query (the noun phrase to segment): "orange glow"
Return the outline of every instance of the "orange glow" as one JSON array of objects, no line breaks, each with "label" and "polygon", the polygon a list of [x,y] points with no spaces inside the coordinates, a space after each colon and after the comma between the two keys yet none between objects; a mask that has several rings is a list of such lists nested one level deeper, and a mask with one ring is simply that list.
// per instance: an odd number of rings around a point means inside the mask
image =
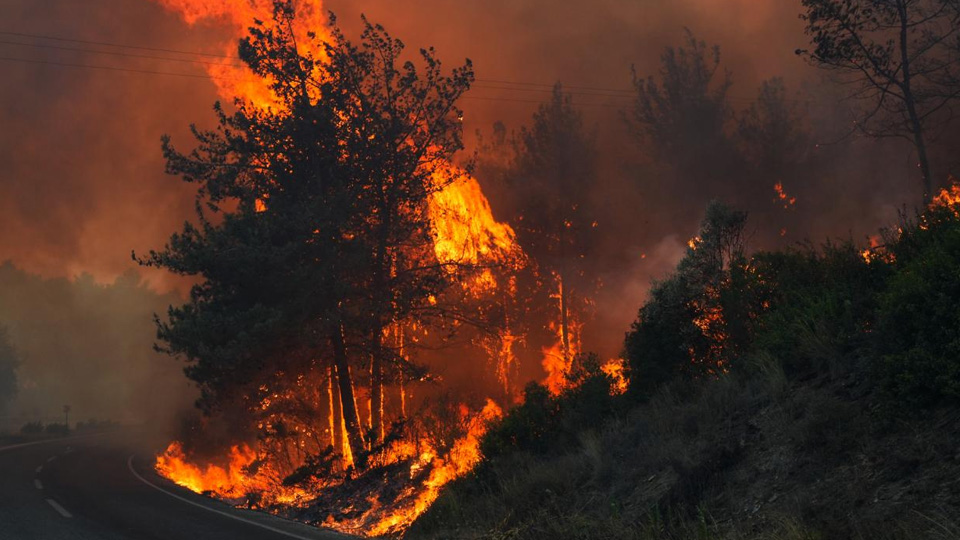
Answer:
[{"label": "orange glow", "polygon": [[617,359],[611,359],[601,366],[601,371],[608,375],[613,381],[611,388],[611,395],[623,395],[628,389],[629,382],[626,377],[625,368],[625,363],[624,359],[619,358]]},{"label": "orange glow", "polygon": [[[193,25],[201,21],[216,21],[229,25],[234,32],[233,37],[222,44],[224,57],[221,63],[207,67],[208,73],[216,85],[222,99],[229,102],[238,97],[263,109],[272,108],[277,109],[277,99],[271,87],[271,82],[256,75],[236,57],[238,39],[245,36],[256,21],[261,21],[268,29],[274,13],[274,0],[155,0],[166,8],[180,14],[188,24]],[[326,58],[324,52],[318,44],[329,37],[327,13],[321,0],[292,0],[297,14],[293,30],[301,54],[320,59]],[[308,37],[311,32],[317,35],[317,40]]]},{"label": "orange glow", "polygon": [[785,192],[782,182],[779,182],[774,185],[774,189],[777,197],[774,201],[782,204],[784,209],[788,209],[796,204],[797,200],[796,198],[789,195]]},{"label": "orange glow", "polygon": [[[453,273],[463,267],[480,267],[462,282],[465,289],[474,294],[499,288],[493,266],[522,263],[523,255],[511,226],[497,221],[478,181],[454,164],[432,162],[422,171],[431,176],[434,190],[427,202],[435,259]],[[410,462],[410,483],[402,488],[402,495],[381,503],[378,493],[366,499],[372,506],[360,516],[327,521],[327,526],[354,534],[378,535],[400,533],[431,505],[444,485],[471,470],[481,460],[479,445],[489,423],[503,414],[499,406],[490,400],[479,413],[461,406],[461,415],[468,428],[465,436],[455,441],[445,456],[424,442],[398,441],[370,458],[372,467]],[[232,448],[222,461],[202,464],[184,453],[182,444],[174,442],[155,460],[158,473],[197,493],[209,493],[232,502],[244,499],[259,500],[264,504],[304,504],[319,497],[325,489],[349,480],[334,478],[307,482],[305,488],[287,488],[281,483],[291,467],[278,465],[276,450],[261,441],[256,449],[241,445]],[[272,82],[256,75],[236,59],[236,43],[256,21],[273,21],[274,0],[155,0],[193,24],[206,20],[224,24],[234,32],[232,38],[222,44],[228,59],[207,69],[225,102],[236,98],[259,110],[286,113],[271,88]],[[330,39],[327,16],[321,0],[291,0],[297,14],[293,30],[299,53],[323,61],[322,41]],[[260,413],[265,416],[275,414],[282,421],[283,402],[309,396],[313,389],[326,386],[315,380],[270,394],[260,402]],[[504,367],[504,378],[514,360],[513,347],[518,338],[507,328],[501,335],[497,350]],[[283,449],[287,455],[307,453],[298,441]],[[343,470],[352,462],[349,445],[344,445],[345,456],[338,461]],[[264,198],[255,200],[255,212],[269,211],[269,201]],[[308,425],[295,433],[308,439],[313,428]],[[515,294],[515,285],[503,286],[505,294]],[[431,295],[426,301],[435,306],[439,300]],[[344,509],[356,501],[342,501]],[[336,425],[331,412],[330,431]],[[260,429],[270,428],[266,420]]]},{"label": "orange glow", "polygon": [[953,208],[955,212],[960,210],[960,183],[955,179],[951,178],[952,185],[948,188],[944,188],[938,195],[934,197],[931,203],[931,208]]},{"label": "orange glow", "polygon": [[421,489],[408,504],[385,515],[373,526],[367,530],[367,534],[374,536],[384,535],[403,531],[433,503],[439,495],[441,488],[451,481],[462,476],[473,469],[481,459],[480,443],[491,422],[502,417],[502,409],[491,400],[487,400],[485,407],[471,419],[466,436],[456,441],[448,455],[444,459],[434,458],[432,462],[432,468],[428,478],[423,484]]},{"label": "orange glow", "polygon": [[[489,265],[500,264],[513,260],[520,255],[520,249],[516,241],[515,232],[509,225],[499,222],[494,218],[491,207],[477,180],[452,165],[448,165],[434,173],[434,183],[442,188],[432,194],[430,205],[430,216],[435,233],[435,252],[440,263],[450,265],[462,264],[475,265]],[[487,275],[486,280],[493,280],[492,276]]]}]

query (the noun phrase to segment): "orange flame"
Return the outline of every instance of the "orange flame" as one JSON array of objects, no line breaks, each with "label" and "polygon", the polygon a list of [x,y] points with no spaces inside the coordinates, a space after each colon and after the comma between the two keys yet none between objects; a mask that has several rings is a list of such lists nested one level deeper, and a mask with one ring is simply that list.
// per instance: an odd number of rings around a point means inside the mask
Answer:
[{"label": "orange flame", "polygon": [[434,459],[430,475],[423,485],[423,489],[416,496],[411,504],[384,517],[366,532],[372,536],[377,536],[404,530],[429,508],[439,495],[442,487],[451,481],[462,476],[473,469],[481,459],[480,442],[490,423],[503,416],[502,410],[496,403],[488,399],[486,404],[479,414],[471,419],[467,435],[456,441],[446,459]]},{"label": "orange flame", "polygon": [[613,380],[611,387],[611,395],[623,395],[628,389],[629,382],[626,376],[625,369],[625,361],[621,358],[611,359],[601,366],[601,370]]}]

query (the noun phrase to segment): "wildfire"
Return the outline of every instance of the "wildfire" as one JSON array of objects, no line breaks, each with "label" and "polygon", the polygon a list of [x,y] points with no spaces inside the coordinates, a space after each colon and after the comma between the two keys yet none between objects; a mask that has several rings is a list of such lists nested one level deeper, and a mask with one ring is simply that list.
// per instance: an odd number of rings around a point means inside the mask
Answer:
[{"label": "wildfire", "polygon": [[247,446],[232,446],[228,458],[228,463],[225,467],[209,464],[202,467],[189,462],[180,443],[176,441],[171,443],[164,452],[157,457],[155,468],[161,475],[171,479],[179,485],[198,493],[212,492],[226,498],[238,498],[246,496],[249,482],[244,470],[256,460],[256,454]]},{"label": "wildfire", "polygon": [[[326,521],[330,527],[373,535],[401,532],[431,505],[445,484],[471,470],[480,460],[479,444],[490,422],[503,414],[498,405],[489,400],[482,410],[472,415],[465,407],[462,413],[467,426],[466,434],[454,442],[446,454],[422,442],[396,441],[372,459],[382,465],[410,462],[411,485],[404,487],[401,496],[382,502],[380,492],[366,498],[371,507],[361,514]],[[429,197],[429,215],[437,261],[455,271],[459,264],[484,267],[523,260],[513,228],[496,220],[478,181],[452,163],[431,163],[430,173],[437,190]],[[289,488],[282,483],[288,468],[272,465],[262,442],[255,450],[245,445],[234,446],[219,463],[200,463],[185,454],[182,443],[174,442],[155,460],[157,473],[192,491],[211,494],[237,504],[272,504],[301,505],[320,498],[326,490],[337,486],[328,482],[307,482],[307,488]],[[236,59],[236,41],[259,21],[268,28],[274,12],[274,0],[155,0],[191,24],[206,20],[221,23],[234,30],[233,38],[223,43],[224,61],[206,68],[224,101],[239,100],[258,109],[284,113],[271,87],[272,82],[255,74]],[[300,54],[322,61],[326,56],[321,44],[332,36],[321,0],[291,0],[297,15],[292,28]],[[492,270],[484,270],[463,285],[473,291],[490,290],[499,287]],[[501,337],[501,354],[509,368],[513,343],[518,339],[507,329]],[[343,422],[335,426],[332,392],[329,435],[333,440],[335,429],[344,430]],[[263,399],[262,410],[271,409],[271,402],[286,398],[275,394]],[[262,199],[255,200],[256,212],[268,211],[269,201]],[[304,395],[308,390],[293,388],[290,392]],[[302,449],[299,442],[293,443],[298,457]],[[345,453],[344,468],[352,461],[350,455]],[[406,398],[400,381],[401,401]],[[345,500],[344,508],[353,503]],[[313,425],[305,430],[315,432]]]},{"label": "wildfire", "polygon": [[[418,455],[416,445],[402,440],[393,445],[385,458],[386,462],[410,461],[411,476],[429,466],[429,475],[418,485],[406,488],[403,495],[390,505],[382,505],[374,494],[370,510],[352,519],[327,524],[334,528],[352,532],[360,530],[371,536],[400,532],[405,529],[435,501],[444,485],[472,470],[481,459],[480,443],[491,422],[502,417],[502,410],[494,401],[487,400],[486,405],[474,415],[466,406],[461,406],[461,413],[467,420],[466,434],[454,442],[448,453],[441,455],[428,445],[421,447]],[[181,443],[174,441],[157,457],[155,468],[159,474],[196,493],[211,494],[237,504],[248,505],[254,500],[267,504],[296,505],[320,496],[323,488],[313,492],[284,486],[274,478],[266,465],[259,462],[255,451],[245,445],[233,446],[223,465],[194,463],[184,452]]]}]

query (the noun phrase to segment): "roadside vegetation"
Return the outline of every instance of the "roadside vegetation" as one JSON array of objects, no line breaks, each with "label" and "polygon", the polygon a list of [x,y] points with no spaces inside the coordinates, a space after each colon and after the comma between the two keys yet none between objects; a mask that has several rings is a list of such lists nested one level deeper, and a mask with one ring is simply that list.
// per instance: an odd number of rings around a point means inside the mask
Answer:
[{"label": "roadside vegetation", "polygon": [[624,343],[632,381],[625,396],[612,391],[612,383],[589,356],[582,357],[575,387],[556,398],[536,383],[526,388],[526,400],[489,431],[482,444],[484,460],[472,474],[453,484],[412,528],[408,538],[622,538],[655,539],[960,538],[958,429],[960,420],[960,216],[956,187],[941,194],[927,211],[904,218],[865,249],[849,241],[749,254],[743,241],[747,216],[718,204],[710,205],[700,231],[673,274],[655,285]]}]

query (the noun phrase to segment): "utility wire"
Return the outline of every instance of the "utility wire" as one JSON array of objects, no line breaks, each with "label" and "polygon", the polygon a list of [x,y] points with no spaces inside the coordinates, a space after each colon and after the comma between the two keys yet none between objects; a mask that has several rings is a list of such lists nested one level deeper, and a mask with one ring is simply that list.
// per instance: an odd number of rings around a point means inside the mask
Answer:
[{"label": "utility wire", "polygon": [[[240,60],[239,56],[211,53],[79,39],[41,34],[7,31],[0,31],[0,35],[91,45],[183,55]],[[243,65],[147,55],[42,44],[33,44],[0,40],[0,44],[81,52],[85,53],[186,63],[212,66],[217,65],[239,68]],[[222,80],[214,76],[104,66],[53,61],[0,57],[0,60],[37,64],[95,69],[99,70]],[[520,92],[552,93],[555,85],[536,82],[478,78],[473,86],[478,89]],[[592,86],[570,85],[560,83],[564,94],[580,96],[600,97],[618,99],[633,99],[636,95],[636,90]],[[522,103],[543,103],[538,100],[475,96],[467,96],[463,98],[487,101],[506,101]],[[740,96],[725,96],[726,100],[744,103],[755,103],[757,99]],[[579,102],[575,105],[614,107],[620,106],[609,103]],[[786,98],[785,101],[807,104],[814,104],[815,100]]]},{"label": "utility wire", "polygon": [[159,52],[188,55],[235,59],[239,60],[239,57],[229,55],[172,49],[120,44],[106,42],[85,40],[27,33],[6,31],[0,31],[0,35],[4,35],[56,41],[113,47]]},{"label": "utility wire", "polygon": [[147,55],[128,53],[113,51],[106,51],[73,47],[31,43],[25,43],[12,41],[0,40],[0,44],[68,51],[114,56],[165,61],[205,65],[210,66],[221,66],[241,68],[246,66],[240,64],[226,63],[180,58],[175,58],[152,55]]}]

